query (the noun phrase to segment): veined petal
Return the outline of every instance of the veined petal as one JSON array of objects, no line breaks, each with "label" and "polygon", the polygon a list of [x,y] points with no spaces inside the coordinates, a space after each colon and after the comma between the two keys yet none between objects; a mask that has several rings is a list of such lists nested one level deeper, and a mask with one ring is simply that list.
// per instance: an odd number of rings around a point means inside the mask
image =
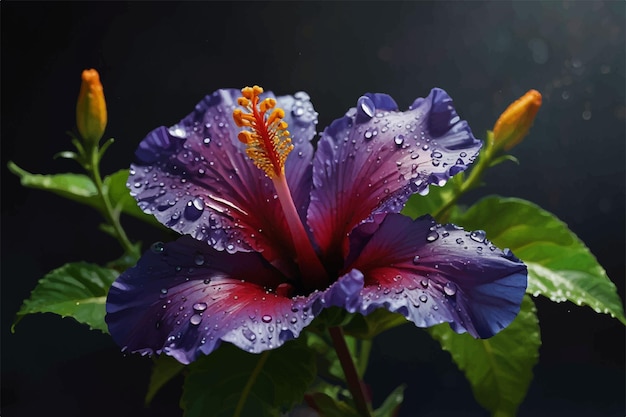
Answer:
[{"label": "veined petal", "polygon": [[186,364],[196,359],[200,353],[208,354],[218,347],[221,341],[228,341],[243,349],[255,353],[278,347],[286,341],[298,336],[300,331],[314,319],[312,306],[322,294],[318,292],[308,297],[299,296],[289,297],[278,285],[286,286],[283,276],[256,253],[240,253],[231,254],[215,250],[187,235],[174,242],[157,245],[144,254],[136,266],[124,272],[114,283],[108,295],[106,321],[113,339],[126,351],[147,354],[165,353]]},{"label": "veined petal", "polygon": [[504,328],[517,316],[527,283],[527,267],[507,249],[503,251],[493,246],[482,231],[468,232],[454,225],[439,225],[429,216],[424,216],[414,221],[400,214],[375,215],[374,221],[360,225],[351,236],[351,248],[348,268],[356,268],[364,273],[365,281],[359,313],[368,314],[378,308],[383,308],[400,313],[420,327],[427,327],[447,321],[457,333],[467,332],[477,338],[488,338]]},{"label": "veined petal", "polygon": [[467,123],[461,120],[452,106],[452,99],[442,90],[434,88],[426,99],[418,98],[406,112],[399,112],[395,103],[389,96],[382,94],[367,94],[359,99],[356,108],[351,108],[344,117],[333,122],[322,134],[313,163],[313,189],[307,218],[310,227],[327,263],[337,265],[347,252],[347,235],[357,225],[375,213],[384,212],[399,212],[410,195],[417,192],[425,193],[430,184],[443,185],[453,175],[466,169],[476,156],[481,144],[473,135]]},{"label": "veined petal", "polygon": [[[160,127],[151,132],[140,144],[136,152],[136,162],[132,164],[128,184],[132,194],[145,212],[153,214],[160,222],[177,231],[207,243],[216,249],[230,252],[255,250],[264,253],[264,257],[289,274],[289,266],[279,264],[293,257],[289,251],[292,246],[286,223],[271,180],[249,160],[237,136],[240,130],[231,118],[232,111],[237,105],[238,90],[219,90],[201,100],[192,113],[170,128]],[[312,156],[311,139],[315,132],[316,115],[306,94],[301,93],[296,96],[278,97],[278,104],[284,108],[291,132],[297,161],[286,163],[289,187],[296,191],[293,196],[296,206],[304,218],[310,187],[310,163]],[[270,92],[263,96],[274,97]]]}]

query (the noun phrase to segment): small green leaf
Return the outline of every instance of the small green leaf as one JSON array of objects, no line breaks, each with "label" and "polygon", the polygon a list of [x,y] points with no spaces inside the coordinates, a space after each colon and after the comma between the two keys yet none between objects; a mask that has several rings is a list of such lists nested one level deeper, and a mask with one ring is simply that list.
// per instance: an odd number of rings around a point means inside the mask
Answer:
[{"label": "small green leaf", "polygon": [[314,352],[308,348],[302,340],[289,341],[279,349],[267,351],[261,354],[253,354],[245,352],[229,344],[224,344],[216,351],[205,357],[201,358],[189,366],[189,373],[184,384],[181,405],[187,417],[210,417],[277,416],[301,402],[308,387],[314,380],[316,373]]},{"label": "small green leaf", "polygon": [[85,175],[69,173],[62,174],[48,175],[32,174],[19,167],[14,162],[9,162],[7,166],[10,171],[19,177],[22,185],[29,188],[45,190],[78,202],[99,208],[100,206],[96,200],[97,190],[95,185],[91,179]]},{"label": "small green leaf", "polygon": [[374,411],[374,417],[392,417],[396,416],[402,403],[404,399],[404,391],[406,387],[405,385],[401,385],[393,391],[390,394],[379,408]]},{"label": "small green leaf", "polygon": [[386,330],[408,323],[407,319],[399,313],[393,313],[385,309],[378,309],[366,316],[359,314],[355,314],[351,321],[343,328],[346,334],[362,339],[371,339]]},{"label": "small green leaf", "polygon": [[185,366],[172,357],[165,355],[160,355],[155,361],[153,366],[148,388],[145,398],[145,404],[149,405],[156,394],[165,384],[175,377],[185,369]]},{"label": "small green leaf", "polygon": [[107,326],[104,320],[106,296],[111,285],[119,274],[117,271],[101,267],[97,265],[83,262],[77,263],[70,263],[52,271],[42,278],[32,292],[29,299],[25,300],[16,318],[13,328],[26,314],[43,313],[51,312],[66,317],[71,317],[81,323],[86,324],[92,329],[97,329],[107,333]]},{"label": "small green leaf", "polygon": [[527,292],[534,296],[543,295],[557,302],[568,300],[579,305],[588,305],[597,312],[609,314],[626,324],[623,307],[614,283],[609,279],[605,271],[582,241],[561,221],[552,214],[527,201],[514,198],[489,197],[480,201],[463,214],[451,219],[468,229],[484,229],[492,242],[502,248],[507,247],[528,266],[529,274]]},{"label": "small green leaf", "polygon": [[539,328],[534,302],[526,295],[523,300],[520,313],[508,327],[489,339],[475,339],[467,334],[457,334],[446,324],[435,326],[429,329],[430,334],[441,343],[443,349],[449,352],[457,365],[463,371],[471,386],[476,400],[494,416],[514,416],[519,405],[523,401],[532,378],[532,369],[537,362],[539,355],[538,351],[541,344]]}]

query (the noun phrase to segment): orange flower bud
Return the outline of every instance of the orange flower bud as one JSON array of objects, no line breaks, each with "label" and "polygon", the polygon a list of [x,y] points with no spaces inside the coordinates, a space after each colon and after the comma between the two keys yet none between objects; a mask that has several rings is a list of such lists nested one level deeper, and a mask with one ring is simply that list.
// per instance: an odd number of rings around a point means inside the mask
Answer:
[{"label": "orange flower bud", "polygon": [[90,69],[82,71],[82,82],[76,109],[76,120],[78,130],[84,141],[91,144],[97,144],[102,137],[107,123],[107,112],[105,99],[98,72],[94,69]]},{"label": "orange flower bud", "polygon": [[501,115],[495,124],[493,131],[494,143],[497,148],[501,148],[508,150],[520,143],[527,134],[542,103],[542,97],[540,93],[534,89],[529,91],[509,106]]}]

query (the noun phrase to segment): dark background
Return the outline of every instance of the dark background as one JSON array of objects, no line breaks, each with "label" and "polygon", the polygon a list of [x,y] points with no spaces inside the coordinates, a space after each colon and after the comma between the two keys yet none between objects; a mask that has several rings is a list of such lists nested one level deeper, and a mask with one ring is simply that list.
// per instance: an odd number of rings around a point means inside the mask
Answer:
[{"label": "dark background", "polygon": [[[341,115],[366,91],[392,94],[402,109],[437,85],[449,91],[461,116],[469,121],[477,137],[483,137],[506,105],[532,87],[541,91],[545,100],[529,137],[512,151],[522,164],[505,163],[486,174],[487,186],[466,199],[466,203],[488,193],[527,198],[559,216],[590,247],[624,297],[625,215],[625,2],[420,2],[138,3],[21,3],[1,2],[2,149],[2,416],[178,416],[179,380],[174,380],[147,409],[141,403],[149,372],[149,359],[122,356],[108,337],[51,314],[26,317],[12,335],[9,330],[15,313],[41,276],[69,261],[107,262],[122,253],[113,240],[95,229],[100,221],[96,213],[44,192],[24,189],[5,167],[9,159],[31,172],[56,173],[78,169],[71,161],[50,159],[54,153],[71,148],[66,132],[75,126],[74,113],[82,69],[95,67],[100,73],[110,113],[106,136],[118,139],[102,163],[105,174],[129,166],[134,149],[147,132],[160,125],[170,126],[186,115],[203,96],[219,88],[259,84],[279,94],[308,91],[320,116],[319,130]],[[543,339],[540,361],[520,416],[624,416],[624,327],[616,320],[570,303],[555,304],[538,297],[537,304]],[[469,386],[445,352],[423,332],[410,325],[387,332],[376,340],[366,382],[371,385],[376,405],[402,381],[408,386],[401,416],[486,416],[486,412],[473,400]],[[145,226],[126,221],[131,237],[149,242],[157,237]]]}]

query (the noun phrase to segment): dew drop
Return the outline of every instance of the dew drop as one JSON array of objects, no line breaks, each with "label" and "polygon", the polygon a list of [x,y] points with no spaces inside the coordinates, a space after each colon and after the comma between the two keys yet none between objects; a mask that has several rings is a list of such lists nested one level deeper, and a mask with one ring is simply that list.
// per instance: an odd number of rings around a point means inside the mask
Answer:
[{"label": "dew drop", "polygon": [[163,295],[167,295],[168,291],[166,288],[162,288],[160,291],[161,294]]},{"label": "dew drop", "polygon": [[439,159],[442,158],[442,153],[437,151],[434,151],[431,156],[433,158]]},{"label": "dew drop", "polygon": [[195,314],[193,315],[192,315],[189,321],[191,322],[189,323],[195,326],[199,325],[202,320],[202,318],[199,314]]},{"label": "dew drop", "polygon": [[201,303],[197,303],[193,305],[193,309],[199,312],[201,312],[207,309],[207,304],[202,302]]},{"label": "dew drop", "polygon": [[242,335],[248,340],[254,342],[256,339],[256,335],[248,328],[242,328]]},{"label": "dew drop", "polygon": [[151,251],[154,253],[163,253],[165,249],[164,244],[163,242],[156,242],[151,245]]},{"label": "dew drop", "polygon": [[203,212],[204,208],[204,203],[202,199],[197,197],[192,200],[187,202],[184,212],[185,217],[189,220],[197,220]]},{"label": "dew drop", "polygon": [[486,235],[485,231],[481,230],[478,230],[471,232],[470,235],[469,235],[471,239],[477,242],[482,243],[484,242]]},{"label": "dew drop", "polygon": [[266,323],[268,323],[272,321],[272,317],[269,315],[263,315],[262,317],[262,321]]},{"label": "dew drop", "polygon": [[426,237],[427,242],[433,242],[438,239],[439,235],[436,231],[431,231]]},{"label": "dew drop", "polygon": [[414,256],[413,260],[413,264],[417,265],[419,263],[420,257],[421,256],[418,255]]},{"label": "dew drop", "polygon": [[211,280],[212,279],[208,279],[208,278],[204,280],[203,283],[207,285],[210,284]]},{"label": "dew drop", "polygon": [[296,318],[295,316],[291,318],[290,321],[292,324],[293,324],[297,323],[297,316]]},{"label": "dew drop", "polygon": [[365,119],[369,119],[373,118],[376,112],[376,108],[373,102],[368,96],[363,96],[358,99],[357,108],[360,116],[364,116]]},{"label": "dew drop", "polygon": [[378,133],[377,129],[373,128],[368,128],[364,133],[364,137],[366,140],[370,140],[375,136],[378,134]]},{"label": "dew drop", "polygon": [[208,137],[206,137],[203,139],[203,143],[206,145],[209,145],[211,141],[212,140]]},{"label": "dew drop", "polygon": [[400,134],[394,137],[394,143],[398,146],[402,146],[402,143],[403,145],[405,139],[404,135]]},{"label": "dew drop", "polygon": [[205,262],[205,258],[204,257],[202,254],[197,254],[194,259],[194,263],[198,266],[202,266]]},{"label": "dew drop", "polygon": [[457,244],[463,244],[464,242],[462,238],[457,238],[456,241]]},{"label": "dew drop", "polygon": [[445,294],[449,296],[453,296],[456,294],[457,290],[457,285],[452,282],[447,282],[445,286],[444,285],[444,290]]},{"label": "dew drop", "polygon": [[428,297],[424,294],[423,294],[419,296],[419,300],[424,303],[428,301]]},{"label": "dew drop", "polygon": [[420,283],[421,284],[423,288],[427,288],[428,286],[428,281],[426,280],[421,280]]}]

